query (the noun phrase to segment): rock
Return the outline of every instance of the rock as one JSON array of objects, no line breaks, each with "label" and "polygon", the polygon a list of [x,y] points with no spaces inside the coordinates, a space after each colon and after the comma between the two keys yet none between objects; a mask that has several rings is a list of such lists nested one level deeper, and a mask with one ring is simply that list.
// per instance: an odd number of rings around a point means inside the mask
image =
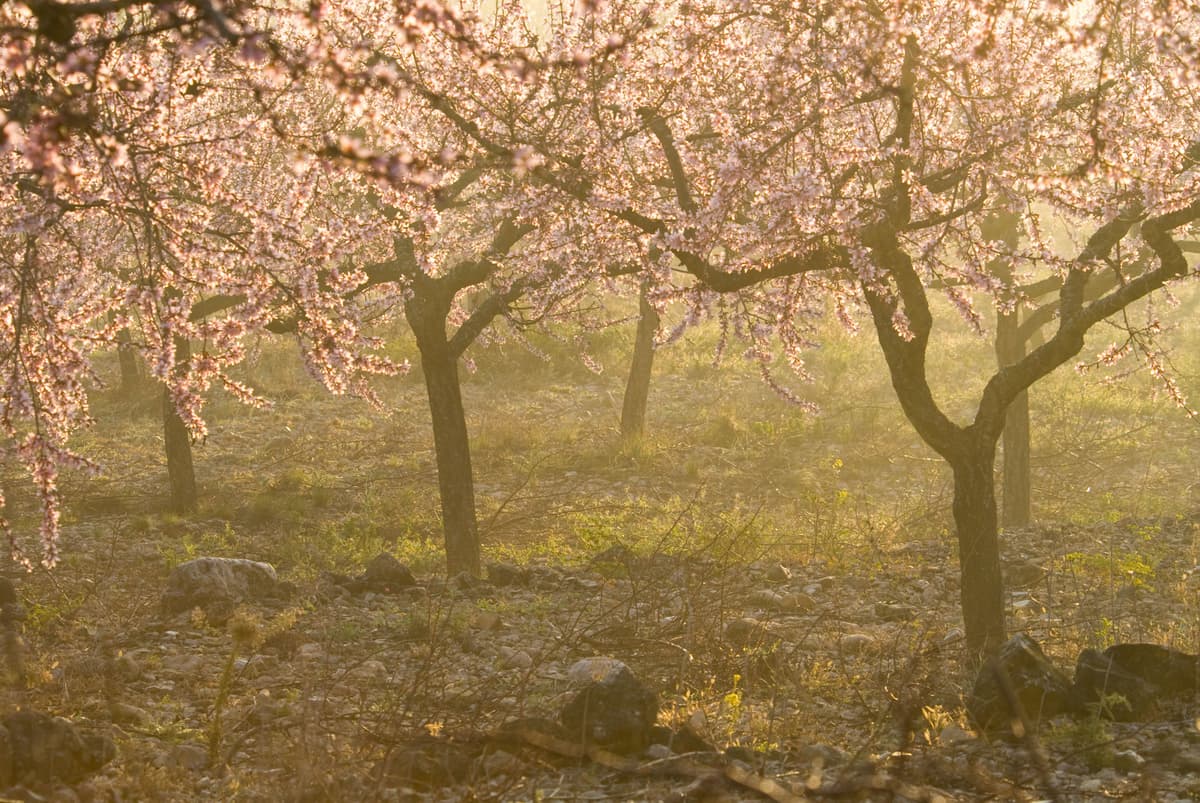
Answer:
[{"label": "rock", "polygon": [[796,756],[800,762],[811,765],[817,763],[824,767],[834,766],[844,763],[846,759],[846,754],[838,748],[819,743],[804,746],[797,751]]},{"label": "rock", "polygon": [[1163,703],[1188,699],[1200,691],[1200,657],[1176,651],[1159,645],[1132,643],[1112,645],[1102,653],[1091,649],[1084,650],[1077,660],[1073,690],[1077,704],[1084,706],[1097,706],[1099,714],[1123,721],[1153,719]]},{"label": "rock", "polygon": [[119,724],[128,724],[143,727],[149,725],[152,721],[151,715],[145,710],[134,705],[122,702],[114,702],[109,707],[109,712],[113,722]]},{"label": "rock", "polygon": [[815,609],[816,605],[816,601],[810,595],[801,592],[797,592],[783,595],[784,610],[796,613],[808,613]]},{"label": "rock", "polygon": [[393,593],[416,585],[416,580],[411,571],[390,553],[383,552],[371,560],[361,577],[361,579],[367,590],[377,593]]},{"label": "rock", "polygon": [[278,580],[274,567],[267,563],[243,559],[202,557],[177,565],[170,573],[162,600],[162,608],[169,616],[198,607],[207,610],[211,608],[227,608],[243,602],[267,599],[278,596]]},{"label": "rock", "polygon": [[503,621],[499,614],[492,611],[479,611],[471,618],[471,625],[475,630],[486,632],[497,630],[503,627]]},{"label": "rock", "polygon": [[996,734],[1012,732],[1013,722],[1018,716],[1011,708],[1001,685],[1001,677],[1006,678],[1028,721],[1033,725],[1074,709],[1070,680],[1052,664],[1035,641],[1026,634],[1018,634],[1003,645],[994,660],[987,663],[980,671],[967,701],[967,711],[974,724],[982,730]]},{"label": "rock", "polygon": [[588,682],[577,691],[560,713],[561,722],[574,738],[620,753],[638,753],[648,745],[651,729],[657,719],[658,703],[657,694],[643,684],[624,664],[612,668],[601,680]]},{"label": "rock", "polygon": [[792,573],[789,568],[780,564],[774,564],[767,569],[765,576],[766,580],[773,583],[780,584],[786,583],[792,579]]},{"label": "rock", "polygon": [[142,668],[138,661],[132,656],[126,653],[120,655],[114,660],[112,670],[120,680],[127,682],[137,681],[142,675]]},{"label": "rock", "polygon": [[783,595],[768,589],[763,589],[752,592],[748,598],[748,603],[759,608],[772,611],[780,611],[784,608]]},{"label": "rock", "polygon": [[532,656],[525,650],[510,651],[510,652],[502,657],[501,666],[508,669],[528,669],[532,667],[534,662]]},{"label": "rock", "polygon": [[[673,731],[666,729],[664,744],[674,753],[679,754],[698,752],[717,752],[715,747],[705,740],[691,719]],[[660,739],[653,739],[656,743]]]},{"label": "rock", "polygon": [[626,664],[615,658],[604,656],[595,656],[577,660],[567,671],[567,678],[571,683],[582,686],[591,683],[601,683],[623,670],[630,671]]},{"label": "rock", "polygon": [[1027,589],[1040,583],[1047,573],[1043,567],[1027,559],[1020,558],[1005,562],[1002,568],[1002,574],[1006,588],[1013,589]]},{"label": "rock", "polygon": [[762,646],[769,646],[776,641],[767,625],[752,617],[744,617],[729,622],[724,629],[724,638],[732,645],[744,648],[752,648]]},{"label": "rock", "polygon": [[492,563],[487,566],[487,578],[497,588],[529,585],[532,577],[531,572],[527,569],[510,564]]},{"label": "rock", "polygon": [[1091,794],[1100,792],[1103,787],[1103,782],[1098,778],[1089,778],[1083,780],[1078,784],[1077,788],[1079,792]]},{"label": "rock", "polygon": [[116,752],[114,743],[106,737],[81,734],[73,724],[66,720],[35,711],[21,711],[5,716],[1,723],[7,735],[10,748],[13,780],[22,783],[49,783],[56,780],[72,783],[78,782],[116,757]]},{"label": "rock", "polygon": [[858,654],[863,652],[875,645],[876,641],[874,637],[868,634],[862,633],[850,633],[842,636],[839,640],[839,647],[841,652],[847,654]]},{"label": "rock", "polygon": [[209,756],[207,748],[197,743],[191,742],[185,742],[173,746],[168,755],[168,765],[187,769],[196,772],[205,769],[209,763]]},{"label": "rock", "polygon": [[874,613],[879,620],[885,622],[904,622],[911,621],[916,618],[917,612],[913,607],[906,605],[881,602],[874,605]]},{"label": "rock", "polygon": [[942,728],[939,734],[939,742],[943,745],[953,745],[960,744],[971,741],[975,738],[974,735],[964,729],[957,724],[951,723]]},{"label": "rock", "polygon": [[462,571],[447,580],[447,589],[451,591],[460,592],[466,592],[477,591],[485,587],[486,581],[473,575],[470,572]]},{"label": "rock", "polygon": [[1144,768],[1147,762],[1140,754],[1133,750],[1120,750],[1113,753],[1112,758],[1113,768],[1121,772],[1128,773],[1139,772]]},{"label": "rock", "polygon": [[1200,750],[1194,749],[1183,750],[1175,754],[1171,759],[1170,763],[1176,770],[1185,773],[1200,773]]},{"label": "rock", "polygon": [[668,745],[660,743],[652,743],[646,748],[645,753],[647,758],[654,761],[668,759],[672,754],[672,750]]}]

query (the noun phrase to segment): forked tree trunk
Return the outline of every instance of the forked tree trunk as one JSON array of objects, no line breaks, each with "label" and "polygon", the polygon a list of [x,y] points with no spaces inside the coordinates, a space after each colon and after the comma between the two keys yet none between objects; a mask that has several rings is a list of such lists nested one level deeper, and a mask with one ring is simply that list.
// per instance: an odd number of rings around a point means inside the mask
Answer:
[{"label": "forked tree trunk", "polygon": [[456,358],[446,338],[447,306],[423,300],[418,296],[406,304],[406,315],[416,337],[421,357],[421,366],[426,385],[432,420],[448,572],[451,576],[465,571],[478,577],[481,573],[480,547],[476,515],[469,441]]},{"label": "forked tree trunk", "polygon": [[994,480],[995,445],[986,443],[967,450],[951,462],[954,480],[953,512],[959,549],[962,608],[968,647],[977,659],[992,654],[1004,643],[1006,636]]},{"label": "forked tree trunk", "polygon": [[[163,396],[164,441],[171,496],[171,508],[179,514],[195,511],[198,503],[198,497],[194,470],[191,437],[171,398],[169,390],[164,385]],[[185,339],[176,338],[176,365],[186,365],[191,356],[190,342]]]},{"label": "forked tree trunk", "polygon": [[[1002,453],[1003,489],[1001,522],[1006,527],[1024,526],[1031,522],[1031,434],[1028,393],[1022,390],[1006,410]],[[996,348],[1000,368],[1019,362],[1025,355],[1025,348],[1020,336],[1018,312],[999,314],[997,322]]]},{"label": "forked tree trunk", "polygon": [[624,395],[621,419],[621,434],[624,441],[638,440],[643,436],[650,383],[655,352],[654,338],[659,324],[659,315],[642,293],[639,298],[639,315],[631,367]]}]

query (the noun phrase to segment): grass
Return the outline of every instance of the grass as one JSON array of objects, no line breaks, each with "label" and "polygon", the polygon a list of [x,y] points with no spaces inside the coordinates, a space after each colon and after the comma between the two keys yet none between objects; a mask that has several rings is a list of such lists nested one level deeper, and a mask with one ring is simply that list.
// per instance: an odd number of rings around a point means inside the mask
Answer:
[{"label": "grass", "polygon": [[[836,739],[858,749],[872,723],[890,721],[893,703],[880,690],[936,690],[924,713],[927,743],[960,711],[952,653],[938,640],[949,623],[926,618],[885,634],[859,655],[836,655],[823,648],[857,626],[823,619],[786,654],[730,647],[720,636],[724,623],[743,614],[734,600],[747,565],[783,562],[813,577],[833,576],[828,594],[844,612],[873,599],[909,598],[954,580],[949,470],[918,438],[900,412],[872,336],[833,329],[807,361],[815,382],[790,384],[822,409],[816,416],[783,402],[732,350],[719,370],[711,365],[716,333],[705,326],[657,354],[646,435],[623,444],[617,427],[632,326],[590,335],[588,348],[607,368],[599,376],[583,367],[571,338],[534,337],[531,350],[514,340],[472,350],[477,369],[463,379],[485,561],[595,568],[602,579],[587,610],[566,611],[539,589],[514,600],[459,602],[444,609],[382,602],[366,617],[340,607],[330,617],[309,608],[296,626],[333,655],[400,640],[434,677],[445,641],[470,641],[472,615],[480,609],[555,623],[554,643],[583,654],[614,643],[654,669],[678,719],[704,711],[709,732],[723,743],[768,747]],[[276,403],[269,411],[247,410],[217,395],[211,404],[211,437],[195,449],[202,509],[185,518],[164,513],[165,478],[155,390],[131,400],[96,394],[97,426],[78,435],[75,446],[105,464],[106,476],[86,483],[67,476],[66,561],[59,573],[26,584],[38,676],[54,677],[57,652],[150,615],[170,567],[200,554],[268,560],[308,594],[325,572],[356,574],[379,552],[391,552],[425,579],[443,571],[437,480],[424,387],[417,373],[379,383],[386,411],[327,395],[313,385],[286,343],[265,340],[243,375]],[[1186,573],[1200,562],[1194,470],[1198,430],[1139,374],[1114,384],[1060,369],[1032,391],[1034,503],[1039,526],[1005,534],[1005,554],[1030,555],[1050,569],[1047,581],[1031,590],[1034,604],[1011,612],[1012,629],[1027,629],[1065,662],[1081,647],[1142,638],[1195,649],[1200,643],[1196,582]],[[994,359],[987,341],[946,330],[931,365],[935,393],[958,422],[966,421]],[[410,700],[408,687],[389,690],[408,722],[433,722],[433,704],[459,699],[461,722],[474,722],[475,689],[435,687]],[[645,583],[623,560],[593,561],[611,547],[625,547],[636,560],[669,555],[678,569],[669,583]],[[246,706],[236,676],[209,692],[230,728]],[[1196,337],[1180,333],[1180,380],[1194,396],[1200,388]],[[4,478],[19,528],[34,526],[33,507],[17,476]],[[321,740],[291,750],[318,765],[348,748]],[[519,710],[533,671],[503,689],[505,704],[486,711]],[[782,687],[796,706],[838,701],[810,716],[781,713]],[[1138,616],[1140,594],[1184,614]],[[681,636],[674,623],[692,609],[706,617]],[[388,352],[412,359],[411,341],[396,335]],[[324,693],[325,676],[298,695],[309,702]],[[227,634],[204,631],[230,657]],[[616,642],[595,642],[594,632],[618,634]],[[211,743],[229,742],[217,727]],[[147,784],[179,781],[147,776]]]}]

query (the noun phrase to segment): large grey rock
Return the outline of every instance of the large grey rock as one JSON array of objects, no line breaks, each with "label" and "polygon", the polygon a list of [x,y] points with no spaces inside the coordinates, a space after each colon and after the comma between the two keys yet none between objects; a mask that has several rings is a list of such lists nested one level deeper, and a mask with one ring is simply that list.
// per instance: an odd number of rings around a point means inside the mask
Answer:
[{"label": "large grey rock", "polygon": [[279,583],[274,567],[267,563],[243,559],[202,557],[177,565],[168,577],[167,586],[162,598],[162,609],[170,615],[197,607],[224,606],[277,597],[280,592]]},{"label": "large grey rock", "polygon": [[967,711],[976,726],[994,734],[1014,733],[1014,722],[1019,718],[1003,689],[1002,682],[1009,684],[1027,720],[1032,725],[1075,709],[1070,679],[1050,662],[1036,642],[1026,634],[1018,634],[1003,645],[994,660],[989,662],[981,669],[967,702]]},{"label": "large grey rock", "polygon": [[33,783],[49,783],[55,780],[76,783],[112,760],[116,754],[114,743],[106,737],[83,734],[69,721],[36,711],[20,711],[4,717],[0,724],[7,737],[10,765],[6,766],[0,760],[0,770],[10,770],[11,774],[4,782]]},{"label": "large grey rock", "polygon": [[644,685],[622,662],[613,659],[591,658],[575,664],[568,672],[568,677],[585,680],[560,713],[560,720],[575,739],[621,753],[635,753],[645,748],[650,743],[651,731],[657,718],[658,702],[656,693]]}]

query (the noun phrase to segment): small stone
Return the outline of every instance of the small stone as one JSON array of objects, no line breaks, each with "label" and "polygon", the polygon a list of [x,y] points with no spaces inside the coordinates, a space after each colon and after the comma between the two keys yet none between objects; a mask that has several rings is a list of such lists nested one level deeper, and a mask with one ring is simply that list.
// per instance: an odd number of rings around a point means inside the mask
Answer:
[{"label": "small stone", "polygon": [[366,587],[375,592],[392,593],[417,585],[412,572],[390,553],[383,552],[373,558],[366,568],[361,578]]},{"label": "small stone", "polygon": [[524,768],[524,763],[514,755],[503,750],[495,750],[487,755],[483,760],[483,770],[490,777],[513,775],[519,773]]},{"label": "small stone", "polygon": [[512,653],[502,661],[502,667],[509,669],[528,669],[532,667],[534,662],[532,656],[527,652],[523,650],[519,650]]},{"label": "small stone", "polygon": [[628,666],[620,660],[605,656],[595,656],[581,659],[573,664],[567,671],[567,677],[570,682],[581,685],[589,683],[597,683],[602,682],[623,670],[629,671]]},{"label": "small stone", "polygon": [[972,734],[956,724],[952,723],[943,728],[939,734],[939,742],[944,745],[955,745],[971,741],[975,738]]},{"label": "small stone", "polygon": [[208,750],[203,746],[197,743],[185,742],[173,746],[168,755],[168,765],[180,767],[193,771],[199,771],[205,769],[209,763]]},{"label": "small stone", "polygon": [[296,656],[303,660],[312,661],[321,659],[325,654],[325,650],[321,644],[312,642],[299,645],[296,651]]},{"label": "small stone", "polygon": [[783,606],[783,610],[799,613],[808,613],[815,609],[816,605],[816,601],[809,594],[797,592],[783,595],[782,602]]},{"label": "small stone", "polygon": [[1103,787],[1103,782],[1098,778],[1089,778],[1081,781],[1077,787],[1078,791],[1090,794],[1100,792]]},{"label": "small stone", "polygon": [[911,621],[916,618],[917,612],[913,607],[905,605],[899,604],[881,602],[875,604],[874,611],[877,618],[884,622],[904,622]]},{"label": "small stone", "polygon": [[1112,760],[1113,768],[1121,772],[1127,773],[1131,773],[1139,771],[1144,768],[1146,761],[1140,754],[1133,750],[1120,750],[1113,753]]},{"label": "small stone", "polygon": [[668,758],[673,754],[671,750],[666,744],[651,744],[645,751],[646,757],[652,760],[662,760]]},{"label": "small stone", "polygon": [[529,570],[511,564],[493,563],[487,566],[487,576],[490,582],[498,588],[529,585],[531,578],[531,574]]},{"label": "small stone", "polygon": [[751,617],[745,617],[728,622],[724,630],[724,637],[730,643],[739,647],[754,647],[766,645],[773,640],[770,635],[768,628],[760,621]]},{"label": "small stone", "polygon": [[783,595],[765,588],[751,593],[748,599],[749,604],[766,610],[775,611],[783,610]]},{"label": "small stone", "polygon": [[1011,589],[1027,589],[1040,583],[1046,575],[1046,570],[1041,566],[1027,559],[1019,558],[1006,563],[1002,569],[1005,586]]},{"label": "small stone", "polygon": [[943,644],[948,644],[960,642],[965,638],[965,634],[962,628],[956,627],[951,628],[941,637],[940,642]]},{"label": "small stone", "polygon": [[875,643],[875,638],[869,634],[861,633],[852,633],[842,636],[839,641],[840,651],[850,655],[862,653],[872,647]]},{"label": "small stone", "polygon": [[124,702],[115,702],[110,705],[109,710],[113,722],[119,724],[128,724],[145,727],[152,722],[152,717],[146,710]]},{"label": "small stone", "polygon": [[132,682],[138,680],[142,674],[142,668],[136,659],[132,656],[128,654],[122,654],[115,659],[113,665],[113,670],[118,678],[126,682]]},{"label": "small stone", "polygon": [[788,582],[792,577],[792,573],[789,568],[781,564],[774,564],[767,569],[765,577],[770,582],[780,584]]},{"label": "small stone", "polygon": [[492,611],[479,611],[473,617],[471,623],[472,627],[476,630],[486,632],[498,630],[504,625],[500,615]]}]

